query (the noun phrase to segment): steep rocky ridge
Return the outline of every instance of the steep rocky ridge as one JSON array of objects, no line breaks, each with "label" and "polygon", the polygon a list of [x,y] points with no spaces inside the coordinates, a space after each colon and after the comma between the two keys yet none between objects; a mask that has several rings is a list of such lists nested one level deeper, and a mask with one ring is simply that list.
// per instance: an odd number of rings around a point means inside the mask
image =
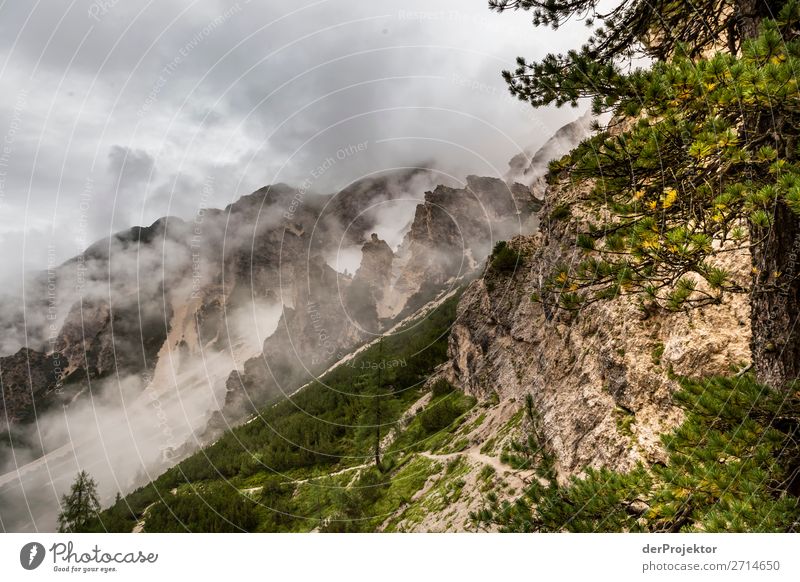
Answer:
[{"label": "steep rocky ridge", "polygon": [[[160,356],[181,350],[197,354],[206,349],[231,352],[234,344],[241,345],[247,326],[258,327],[257,315],[239,325],[230,325],[235,316],[246,321],[248,309],[291,304],[302,281],[307,257],[339,244],[359,244],[376,224],[376,217],[362,209],[393,197],[414,195],[405,189],[429,182],[425,170],[408,170],[377,176],[355,183],[337,195],[322,196],[280,184],[260,189],[221,210],[203,209],[191,222],[172,217],[163,218],[146,227],[135,227],[90,245],[81,255],[29,279],[25,296],[3,296],[2,326],[6,334],[0,368],[14,368],[19,354],[47,353],[67,394],[85,393],[94,381],[116,374],[120,376],[151,374],[156,370]],[[27,410],[16,410],[18,404],[29,400],[8,397],[9,420],[30,416]],[[9,394],[28,390],[9,373],[4,385]],[[187,318],[196,322],[196,328],[166,342],[171,329],[184,329]],[[33,351],[19,352],[19,345],[29,345]],[[23,338],[16,347],[10,337]],[[32,361],[37,368],[41,358]]]},{"label": "steep rocky ridge", "polygon": [[35,413],[35,402],[45,402],[54,397],[58,379],[53,362],[46,354],[25,348],[21,348],[16,354],[3,359],[3,365],[0,369],[0,387],[2,391],[2,399],[0,399],[0,417],[11,424],[32,419]]},{"label": "steep rocky ridge", "polygon": [[[292,393],[341,358],[474,274],[493,239],[517,231],[530,217],[535,202],[528,188],[494,179],[470,177],[462,188],[435,187],[427,170],[405,170],[366,178],[333,195],[319,195],[282,184],[265,187],[222,209],[201,209],[193,220],[163,218],[148,227],[137,227],[95,243],[77,258],[33,277],[23,304],[30,316],[24,331],[34,349],[0,357],[8,424],[0,432],[0,486],[4,503],[13,506],[20,491],[42,502],[43,520],[54,517],[44,470],[65,482],[80,465],[106,456],[106,447],[113,446],[113,457],[93,474],[106,487],[126,491],[145,482],[274,399]],[[358,248],[359,264],[354,276],[332,261],[331,249]],[[12,300],[2,316],[3,329],[17,331],[23,307]],[[393,205],[396,200],[418,200],[417,224]],[[21,372],[23,365],[33,365],[34,387]],[[395,252],[385,239],[398,240],[398,231],[406,237]],[[46,426],[46,440],[39,446],[34,433]],[[441,259],[451,260],[458,269],[443,270]],[[455,237],[452,224],[462,225],[465,236]],[[38,425],[29,425],[35,405]]]},{"label": "steep rocky ridge", "polygon": [[[494,178],[469,176],[461,187],[431,184],[425,173],[415,169],[357,182],[334,196],[320,196],[282,184],[265,187],[221,210],[205,209],[192,221],[167,218],[96,243],[81,256],[41,276],[34,292],[39,307],[56,310],[58,335],[35,354],[68,362],[57,382],[68,385],[70,408],[81,402],[76,397],[102,390],[104,378],[121,382],[133,377],[132,389],[118,390],[125,403],[129,436],[137,438],[142,428],[149,430],[145,452],[117,486],[123,490],[148,481],[150,471],[161,471],[273,399],[294,392],[330,365],[438,297],[477,275],[495,241],[534,230],[540,204],[531,187]],[[382,238],[386,224],[377,208],[412,195],[424,184],[429,188],[419,200],[401,243],[395,250]],[[44,449],[57,452],[66,478],[73,460],[96,457],[96,437],[63,444],[52,441]],[[330,248],[358,247],[361,263],[353,275],[330,261]],[[503,390],[501,406],[492,408],[487,426],[502,429],[515,408],[513,392]],[[481,449],[469,458],[477,472],[486,458],[481,448],[488,436],[475,424],[468,439]],[[41,464],[30,463],[26,479],[33,482]],[[54,281],[58,291],[54,306],[45,291]],[[104,425],[114,426],[113,407],[105,411]],[[130,412],[146,426],[131,427]],[[148,429],[156,405],[156,431]],[[10,390],[32,391],[20,382]],[[136,333],[127,333],[125,325],[133,325]],[[181,415],[177,425],[170,414]]]},{"label": "steep rocky ridge", "polygon": [[[371,339],[451,286],[476,272],[494,241],[514,233],[531,231],[530,220],[536,207],[531,190],[519,184],[508,184],[499,179],[469,176],[463,189],[440,186],[425,193],[423,202],[416,207],[415,216],[396,254],[375,232],[361,247],[361,264],[354,276],[338,273],[327,265],[319,255],[309,254],[304,265],[297,266],[290,276],[296,283],[289,307],[284,308],[276,333],[265,341],[262,353],[246,362],[242,370],[233,371],[227,383],[226,403],[222,413],[226,422],[217,416],[211,421],[212,434],[231,421],[253,413],[269,399],[291,392],[360,344]],[[343,209],[345,216],[353,213]]]},{"label": "steep rocky ridge", "polygon": [[530,221],[539,206],[530,189],[518,183],[508,183],[496,178],[468,176],[464,188],[459,189],[441,186],[425,194],[425,202],[417,207],[413,222],[404,242],[401,255],[406,257],[406,261],[394,287],[406,295],[419,291],[424,282],[443,283],[449,279],[472,271],[481,264],[494,242],[524,232],[530,232],[534,229]]},{"label": "steep rocky ridge", "polygon": [[[439,375],[478,399],[478,404],[436,451],[421,454],[432,463],[425,483],[408,503],[380,526],[384,531],[463,531],[475,528],[469,514],[484,508],[489,490],[501,500],[514,501],[536,476],[532,471],[515,470],[502,459],[514,440],[525,440],[531,433],[552,454],[557,477],[562,483],[592,467],[628,471],[639,461],[660,463],[667,460],[659,437],[683,421],[683,411],[672,402],[679,376],[696,377],[730,373],[746,369],[750,358],[750,321],[747,295],[728,295],[723,303],[681,312],[641,309],[633,297],[592,304],[578,313],[549,309],[532,298],[556,267],[579,260],[574,242],[576,231],[588,215],[581,201],[584,189],[570,186],[554,186],[541,190],[546,199],[540,213],[542,226],[535,234],[514,237],[507,243],[520,257],[515,268],[488,260],[484,274],[469,284],[461,297],[449,339],[448,360],[439,370]],[[723,265],[737,280],[749,278],[750,256],[745,250],[727,254]],[[527,394],[532,396],[535,427],[523,416]]]},{"label": "steep rocky ridge", "polygon": [[[514,399],[520,403],[525,394],[531,394],[542,426],[545,445],[554,453],[560,478],[579,474],[587,467],[607,467],[622,470],[630,469],[638,459],[659,460],[662,456],[658,436],[678,423],[682,416],[670,399],[677,386],[675,375],[696,376],[729,373],[734,365],[744,366],[749,360],[749,308],[746,296],[729,296],[723,304],[677,313],[662,311],[644,314],[630,297],[592,304],[579,313],[548,309],[531,296],[540,291],[544,280],[559,265],[577,260],[574,240],[576,227],[582,218],[579,188],[549,188],[542,216],[550,216],[555,208],[571,204],[572,217],[546,220],[538,234],[513,238],[509,245],[520,253],[521,263],[511,273],[490,267],[483,277],[470,284],[459,304],[457,321],[450,336],[450,361],[444,375],[468,393],[485,398],[495,390],[502,401]],[[750,263],[746,251],[730,255],[726,267],[739,276],[746,276]]]},{"label": "steep rocky ridge", "polygon": [[589,109],[580,118],[562,127],[541,147],[533,151],[529,149],[515,156],[509,163],[509,169],[506,180],[519,182],[532,187],[537,191],[542,191],[545,187],[544,178],[549,162],[565,155],[578,143],[589,136],[594,119]]}]

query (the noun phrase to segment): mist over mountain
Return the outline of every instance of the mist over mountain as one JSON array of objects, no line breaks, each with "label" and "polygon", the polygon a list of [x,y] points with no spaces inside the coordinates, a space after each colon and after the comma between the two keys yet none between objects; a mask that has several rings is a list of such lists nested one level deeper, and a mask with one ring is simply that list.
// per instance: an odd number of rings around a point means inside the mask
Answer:
[{"label": "mist over mountain", "polygon": [[[5,295],[1,322],[5,331],[0,368],[4,397],[0,487],[5,529],[51,527],[57,510],[54,493],[62,491],[80,466],[98,477],[104,498],[142,484],[272,401],[286,397],[365,343],[370,343],[437,298],[445,296],[479,272],[496,241],[534,230],[541,190],[496,178],[469,176],[462,183],[422,166],[375,173],[329,195],[285,184],[266,186],[221,209],[202,208],[191,221],[165,216],[149,226],[132,228],[90,245],[83,254],[30,277],[23,296]],[[36,511],[16,507],[20,494],[36,502]]]},{"label": "mist over mountain", "polygon": [[[549,532],[800,532],[800,277],[796,260],[800,238],[800,86],[793,80],[800,62],[800,0],[678,3],[490,0],[394,1],[329,0],[108,2],[85,0],[28,3],[11,0],[0,9],[0,223],[0,532],[130,533],[227,532]],[[642,573],[701,566],[654,555],[645,546]],[[753,556],[734,568],[776,574],[779,555]],[[22,567],[32,567],[40,543],[22,549]],[[706,569],[733,569],[730,561],[701,564]],[[524,553],[508,559],[524,570]],[[458,569],[440,559],[445,575]]]},{"label": "mist over mountain", "polygon": [[[320,2],[212,0],[188,6],[179,0],[164,0],[156,4],[78,0],[49,7],[7,1],[0,10],[0,51],[4,84],[12,89],[0,96],[0,127],[12,134],[9,154],[4,155],[0,244],[7,254],[0,268],[0,278],[8,287],[21,285],[24,270],[40,270],[82,252],[89,244],[135,225],[148,225],[164,215],[191,221],[203,200],[208,207],[222,208],[266,184],[312,182],[315,192],[333,192],[372,172],[436,159],[436,167],[451,176],[503,174],[508,159],[530,144],[539,144],[574,115],[568,111],[539,116],[509,97],[497,70],[511,64],[521,46],[543,52],[564,41],[554,31],[531,37],[527,16],[502,20],[486,12],[484,0],[443,0],[434,6],[420,0],[368,3],[358,0],[325,0]],[[347,156],[348,150],[366,142],[367,147]],[[580,25],[569,28],[585,34]]]}]

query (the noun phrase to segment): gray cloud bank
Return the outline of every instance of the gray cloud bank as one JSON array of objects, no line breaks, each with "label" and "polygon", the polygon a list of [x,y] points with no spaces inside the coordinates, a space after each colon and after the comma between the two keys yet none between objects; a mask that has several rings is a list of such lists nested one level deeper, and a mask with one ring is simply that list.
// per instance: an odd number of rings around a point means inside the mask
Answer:
[{"label": "gray cloud bank", "polygon": [[[329,193],[370,172],[432,160],[442,172],[462,178],[467,174],[505,175],[508,160],[523,148],[541,143],[576,112],[536,112],[508,96],[499,74],[518,54],[541,55],[583,32],[533,30],[527,14],[492,14],[483,0],[401,1],[332,0],[251,2],[246,0],[161,1],[59,0],[33,2],[9,0],[0,7],[0,76],[6,89],[0,95],[0,243],[4,251],[0,279],[7,288],[21,282],[23,269],[40,269],[73,256],[95,240],[135,224],[148,224],[161,215],[193,216],[199,208],[203,183],[213,178],[214,197],[201,203],[219,208],[267,183],[302,184],[331,158],[338,161],[311,178],[312,190]],[[365,143],[370,146],[339,161],[336,152]]]}]

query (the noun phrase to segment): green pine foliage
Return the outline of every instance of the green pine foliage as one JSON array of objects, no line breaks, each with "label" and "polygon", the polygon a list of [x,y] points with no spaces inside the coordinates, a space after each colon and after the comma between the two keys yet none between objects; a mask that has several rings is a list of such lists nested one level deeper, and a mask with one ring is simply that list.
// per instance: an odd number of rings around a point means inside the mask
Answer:
[{"label": "green pine foliage", "polygon": [[484,508],[471,516],[478,527],[493,525],[506,532],[692,532],[792,532],[800,529],[800,414],[800,397],[773,391],[747,378],[715,378],[701,381],[684,381],[676,399],[686,412],[685,421],[673,432],[662,438],[668,457],[666,464],[638,465],[628,473],[590,469],[580,478],[574,478],[566,485],[559,485],[547,456],[535,435],[536,429],[531,429],[532,438],[516,446],[516,457],[536,461],[536,475],[522,497],[513,502],[500,502],[495,495],[489,494]]},{"label": "green pine foliage", "polygon": [[70,533],[91,530],[97,527],[100,508],[97,492],[97,484],[86,471],[81,470],[77,475],[68,495],[63,495],[61,502],[61,511],[58,516],[58,531],[62,533]]},{"label": "green pine foliage", "polygon": [[593,31],[586,45],[563,54],[549,54],[539,62],[529,62],[519,57],[516,69],[502,73],[513,95],[536,106],[569,104],[576,106],[581,98],[592,98],[596,111],[612,108],[620,96],[631,92],[631,78],[626,72],[636,57],[646,57],[663,61],[680,48],[691,58],[697,58],[712,47],[723,45],[731,54],[738,51],[744,39],[749,38],[752,22],[778,12],[784,2],[762,1],[749,3],[733,1],[699,0],[690,3],[672,0],[623,0],[609,4],[594,0],[489,0],[490,7],[498,11],[525,10],[532,12],[534,26],[549,26],[556,29],[571,20],[582,19]]},{"label": "green pine foliage", "polygon": [[[786,1],[776,20],[763,20],[760,36],[743,42],[739,52],[720,51],[699,59],[691,46],[678,45],[669,61],[656,61],[650,69],[629,71],[614,92],[602,94],[617,116],[611,126],[583,143],[567,157],[552,164],[550,169],[562,180],[593,185],[583,202],[598,215],[580,226],[575,245],[583,251],[583,260],[558,267],[538,297],[567,309],[578,309],[592,302],[634,293],[646,308],[658,306],[674,310],[721,301],[725,292],[748,293],[752,281],[734,277],[723,265],[722,256],[766,241],[777,207],[784,206],[800,214],[800,165],[797,161],[800,133],[800,90],[796,76],[800,60],[800,41],[797,36],[800,4]],[[755,273],[767,287],[780,289],[790,284],[789,273]]]},{"label": "green pine foliage", "polygon": [[155,504],[147,511],[146,524],[148,531],[171,533],[195,532],[200,533],[231,533],[253,531],[258,526],[257,503],[230,486],[213,485],[194,490],[180,495],[166,495],[161,502]]},{"label": "green pine foliage", "polygon": [[493,269],[499,272],[506,273],[513,272],[520,267],[523,258],[520,252],[508,245],[507,241],[498,241],[495,245],[489,259],[490,264]]}]

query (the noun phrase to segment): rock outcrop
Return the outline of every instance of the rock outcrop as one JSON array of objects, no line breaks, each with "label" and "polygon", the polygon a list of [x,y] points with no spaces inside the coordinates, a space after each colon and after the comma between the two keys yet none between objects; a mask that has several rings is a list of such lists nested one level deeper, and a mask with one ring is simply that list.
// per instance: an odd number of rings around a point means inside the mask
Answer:
[{"label": "rock outcrop", "polygon": [[[294,286],[275,333],[265,341],[262,353],[246,362],[242,370],[233,371],[226,384],[227,392],[223,414],[227,423],[215,417],[210,424],[214,430],[254,412],[269,399],[290,393],[359,345],[370,340],[441,293],[443,289],[474,275],[494,242],[514,234],[531,231],[535,202],[530,189],[519,184],[507,184],[500,179],[469,176],[463,189],[440,186],[426,193],[397,253],[374,232],[361,247],[361,263],[353,277],[338,273],[324,263],[313,247],[304,256],[306,261],[284,275]],[[353,199],[358,190],[352,188],[347,201],[332,202],[339,216],[350,216],[355,210]],[[364,217],[353,218],[349,230]]]},{"label": "rock outcrop", "polygon": [[[677,386],[676,375],[693,376],[729,373],[733,365],[745,365],[749,358],[749,309],[746,296],[729,296],[723,304],[679,313],[665,312],[643,314],[629,297],[593,304],[578,313],[548,309],[531,298],[555,267],[576,260],[573,242],[580,209],[576,191],[550,189],[541,215],[548,216],[555,207],[573,202],[573,219],[547,220],[538,234],[513,238],[508,245],[520,253],[521,263],[511,273],[489,267],[483,277],[470,284],[460,300],[457,321],[450,336],[450,361],[445,375],[468,393],[484,398],[496,390],[501,400],[532,394],[547,446],[553,452],[561,479],[581,473],[586,467],[606,467],[628,470],[640,459],[651,461],[662,459],[659,435],[677,424],[682,416],[670,399]],[[745,251],[731,255],[727,268],[741,275],[748,273],[749,257]]]},{"label": "rock outcrop", "polygon": [[[41,459],[29,461],[29,483],[44,483],[35,473],[54,459],[94,458],[106,432],[119,438],[112,473],[127,466],[135,451],[141,463],[128,472],[125,488],[146,482],[148,471],[161,471],[277,397],[287,396],[357,348],[479,274],[495,242],[534,231],[541,202],[528,184],[470,175],[461,187],[433,184],[430,171],[412,170],[386,173],[358,181],[335,195],[320,195],[280,183],[262,188],[220,210],[202,208],[192,221],[165,217],[146,227],[137,227],[95,243],[80,256],[35,277],[23,302],[1,298],[0,329],[13,335],[24,332],[35,349],[19,351],[20,342],[3,340],[6,357],[0,359],[6,414],[11,424],[29,422],[34,406],[37,412],[58,401],[67,405],[61,420],[95,415],[98,438],[90,431],[75,441],[55,432]],[[531,345],[556,346],[546,329],[527,329],[522,320],[529,281],[512,276],[516,290],[502,294],[503,281],[488,284],[491,272],[470,287],[462,302],[461,316],[453,334],[451,377],[471,393],[485,395],[491,382],[505,399],[486,427],[502,426],[506,413],[517,408],[510,399],[528,389],[525,372],[509,382],[508,371]],[[595,419],[581,409],[570,383],[564,400],[553,399],[543,387],[537,401],[550,422],[566,422],[574,412],[588,425]],[[578,467],[591,443],[573,442],[572,434],[555,427],[552,434],[575,452],[563,462]],[[406,215],[387,226],[386,205],[408,198],[418,201],[412,221]],[[331,250],[342,249],[361,256],[357,270],[331,260]],[[66,461],[58,466],[59,478],[75,472]],[[146,448],[123,439],[129,436],[148,440]],[[28,319],[21,320],[21,305],[28,306]],[[119,423],[127,423],[128,431],[117,431]],[[405,236],[395,249],[386,240],[398,241]],[[105,402],[95,409],[95,395]],[[64,387],[57,399],[54,387]]]},{"label": "rock outcrop", "polygon": [[361,250],[362,256],[360,265],[347,292],[347,309],[353,319],[367,332],[376,333],[381,330],[380,313],[386,313],[384,302],[391,283],[392,267],[395,256],[390,246],[383,240],[379,239],[377,234],[373,233],[370,240],[363,245]]},{"label": "rock outcrop", "polygon": [[508,183],[496,178],[468,176],[464,188],[459,189],[443,186],[425,194],[424,203],[418,206],[410,229],[399,253],[405,262],[394,286],[397,292],[409,297],[421,290],[424,283],[443,284],[452,278],[468,274],[480,266],[495,242],[533,229],[532,216],[537,209],[536,201],[529,188],[517,183]]},{"label": "rock outcrop", "polygon": [[15,423],[33,420],[37,412],[36,405],[45,403],[55,396],[58,379],[56,371],[58,363],[46,354],[22,347],[16,354],[0,359],[0,386],[2,390],[2,400],[0,400],[0,430]]}]

